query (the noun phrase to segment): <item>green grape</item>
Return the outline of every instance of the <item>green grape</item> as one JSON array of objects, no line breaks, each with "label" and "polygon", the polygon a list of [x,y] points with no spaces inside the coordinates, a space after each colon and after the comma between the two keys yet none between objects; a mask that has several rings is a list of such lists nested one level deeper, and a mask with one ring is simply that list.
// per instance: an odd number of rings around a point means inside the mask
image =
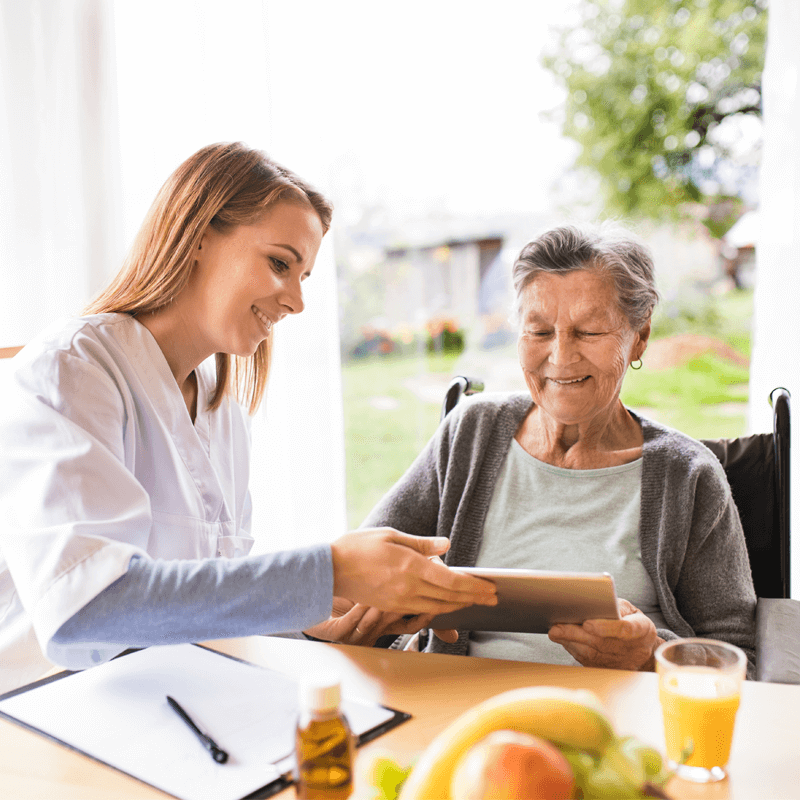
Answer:
[{"label": "green grape", "polygon": [[372,767],[372,782],[378,791],[375,800],[396,800],[400,789],[411,771],[411,767],[402,767],[390,758],[382,757],[375,760]]},{"label": "green grape", "polygon": [[641,787],[647,778],[646,771],[638,752],[626,739],[619,739],[608,747],[603,755],[599,768],[601,772],[615,773],[627,786]]},{"label": "green grape", "polygon": [[661,771],[663,767],[663,760],[661,754],[656,750],[633,736],[628,736],[620,740],[620,749],[632,760],[638,760],[644,770],[645,774],[647,778],[658,775]]},{"label": "green grape", "polygon": [[601,764],[600,768],[588,775],[583,788],[584,800],[637,800],[643,796],[640,784],[632,783],[610,766]]},{"label": "green grape", "polygon": [[664,764],[662,756],[658,751],[650,747],[644,747],[641,752],[640,756],[648,778],[652,778],[661,774]]},{"label": "green grape", "polygon": [[570,765],[577,786],[583,788],[587,778],[597,767],[597,760],[592,756],[585,752],[571,748],[563,747],[560,750]]}]

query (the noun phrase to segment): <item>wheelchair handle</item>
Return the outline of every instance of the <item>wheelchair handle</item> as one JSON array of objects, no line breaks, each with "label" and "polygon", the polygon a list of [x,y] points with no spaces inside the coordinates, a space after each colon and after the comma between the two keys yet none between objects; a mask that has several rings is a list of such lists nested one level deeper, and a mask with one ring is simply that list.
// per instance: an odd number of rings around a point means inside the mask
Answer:
[{"label": "wheelchair handle", "polygon": [[450,383],[444,399],[440,416],[440,422],[452,410],[459,401],[463,394],[467,396],[484,391],[484,382],[480,379],[463,376],[455,376]]}]

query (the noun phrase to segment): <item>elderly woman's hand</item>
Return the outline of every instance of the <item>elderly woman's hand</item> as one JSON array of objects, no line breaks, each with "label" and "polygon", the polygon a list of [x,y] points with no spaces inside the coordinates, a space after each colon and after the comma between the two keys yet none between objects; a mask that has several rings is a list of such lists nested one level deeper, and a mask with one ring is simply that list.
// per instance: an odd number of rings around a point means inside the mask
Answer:
[{"label": "elderly woman's hand", "polygon": [[303,632],[313,637],[334,642],[372,647],[381,636],[388,635],[413,634],[424,628],[428,627],[434,615],[418,615],[411,617],[394,612],[384,612],[370,606],[353,602],[344,598],[334,597],[332,611],[329,619]]},{"label": "elderly woman's hand", "polygon": [[586,621],[582,625],[560,624],[552,627],[547,635],[551,640],[561,645],[583,666],[645,671],[654,669],[654,651],[664,641],[657,636],[655,625],[646,615],[626,600],[618,599],[621,620],[594,619]]}]

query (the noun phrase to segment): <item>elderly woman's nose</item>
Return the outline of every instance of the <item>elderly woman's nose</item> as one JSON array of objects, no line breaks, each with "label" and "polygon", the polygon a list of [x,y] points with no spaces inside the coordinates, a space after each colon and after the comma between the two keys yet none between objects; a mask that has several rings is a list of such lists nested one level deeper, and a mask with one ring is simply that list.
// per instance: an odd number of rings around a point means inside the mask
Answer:
[{"label": "elderly woman's nose", "polygon": [[554,335],[551,341],[550,355],[549,360],[556,365],[566,365],[575,362],[578,357],[576,345],[574,337],[567,332],[559,333]]}]

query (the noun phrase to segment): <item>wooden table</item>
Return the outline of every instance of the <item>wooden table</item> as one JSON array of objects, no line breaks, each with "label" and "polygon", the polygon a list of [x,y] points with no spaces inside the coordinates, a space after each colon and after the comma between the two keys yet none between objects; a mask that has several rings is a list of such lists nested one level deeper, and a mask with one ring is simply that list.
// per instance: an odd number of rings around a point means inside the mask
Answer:
[{"label": "wooden table", "polygon": [[[531,685],[550,685],[591,689],[605,702],[618,734],[634,734],[663,751],[664,742],[655,675],[575,667],[563,667],[496,660],[400,652],[261,637],[213,642],[216,649],[297,677],[311,664],[326,664],[341,672],[344,691],[412,713],[412,719],[358,750],[355,798],[368,798],[372,794],[362,774],[377,753],[389,752],[399,761],[410,760],[457,715],[483,699],[509,689]],[[730,778],[716,785],[696,786],[674,779],[667,788],[674,798],[729,798],[733,800],[787,800],[800,797],[800,687],[749,682],[744,686],[730,765]],[[6,721],[0,720],[0,797],[15,800],[164,800],[168,795]],[[295,797],[292,787],[277,797]]]}]

